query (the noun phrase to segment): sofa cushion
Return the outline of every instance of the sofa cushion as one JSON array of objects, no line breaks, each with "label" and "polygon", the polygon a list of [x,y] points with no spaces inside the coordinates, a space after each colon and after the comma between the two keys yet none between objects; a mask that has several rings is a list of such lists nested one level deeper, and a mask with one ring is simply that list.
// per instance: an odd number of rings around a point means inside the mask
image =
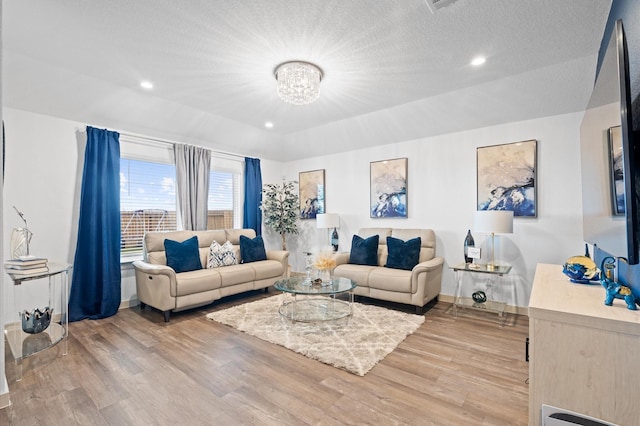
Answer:
[{"label": "sofa cushion", "polygon": [[378,267],[372,269],[369,275],[368,280],[369,288],[394,292],[409,293],[416,292],[412,287],[412,272],[406,270],[391,268]]},{"label": "sofa cushion", "polygon": [[225,232],[226,236],[226,240],[229,240],[233,245],[239,245],[240,241],[240,236],[244,235],[246,237],[251,238],[255,238],[256,234],[255,230],[251,229],[226,229]]},{"label": "sofa cushion", "polygon": [[365,239],[357,235],[353,235],[349,261],[350,264],[357,264],[362,265],[377,266],[378,259],[377,258],[379,238],[377,234]]},{"label": "sofa cushion", "polygon": [[250,263],[232,265],[227,267],[214,269],[220,274],[221,280],[221,288],[222,288],[245,283],[250,283],[249,287],[253,290],[253,283],[255,280],[255,270]]},{"label": "sofa cushion", "polygon": [[421,237],[421,246],[419,262],[429,261],[435,257],[436,243],[436,239],[435,232],[431,229],[393,229],[391,236],[398,239],[407,240],[417,237]]},{"label": "sofa cushion", "polygon": [[197,236],[194,236],[182,242],[178,242],[173,240],[167,239],[164,240],[164,244],[167,261],[167,266],[173,268],[176,273],[192,271],[202,269],[198,247],[198,241]]},{"label": "sofa cushion", "polygon": [[264,260],[268,260],[267,259],[266,253],[262,236],[258,236],[252,239],[245,236],[241,235],[239,239],[240,245],[241,263],[247,263]]},{"label": "sofa cushion", "polygon": [[230,241],[226,241],[222,246],[216,241],[214,240],[211,244],[209,248],[209,252],[207,260],[207,268],[213,268],[233,265],[238,263],[235,253],[235,249]]},{"label": "sofa cushion", "polygon": [[342,277],[351,279],[358,287],[368,287],[369,274],[377,267],[370,266],[366,265],[346,264],[342,264],[337,266],[334,270],[334,276],[338,277]]},{"label": "sofa cushion", "polygon": [[180,274],[176,275],[176,296],[185,296],[197,293],[205,292],[221,288],[221,277],[217,270],[205,269],[200,269],[200,270],[184,272]]},{"label": "sofa cushion", "polygon": [[266,260],[268,261],[255,262],[251,264],[255,272],[255,279],[259,280],[283,276],[284,272],[282,263],[278,261],[274,260]]},{"label": "sofa cushion", "polygon": [[414,238],[407,241],[392,237],[387,237],[386,241],[388,250],[388,254],[386,263],[384,266],[388,268],[393,268],[407,270],[412,270],[419,262],[421,243],[421,238],[419,237]]}]

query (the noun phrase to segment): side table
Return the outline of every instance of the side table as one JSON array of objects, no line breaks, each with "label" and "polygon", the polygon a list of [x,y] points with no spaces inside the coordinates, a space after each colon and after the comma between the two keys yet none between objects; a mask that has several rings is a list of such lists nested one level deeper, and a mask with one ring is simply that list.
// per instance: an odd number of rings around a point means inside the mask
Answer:
[{"label": "side table", "polygon": [[[5,334],[16,365],[16,381],[20,381],[22,377],[22,360],[32,355],[47,349],[63,341],[62,352],[65,356],[68,352],[68,310],[69,288],[69,274],[72,266],[67,264],[61,264],[49,262],[47,265],[48,271],[32,274],[16,274],[6,269],[5,270],[12,280],[14,285],[14,307],[18,309],[18,322],[7,324],[5,328]],[[34,334],[25,333],[22,329],[22,314],[24,310],[30,311],[37,307],[28,305],[28,301],[23,300],[23,287],[36,280],[48,279],[48,306],[53,308],[53,315],[49,327],[40,333]],[[60,295],[57,301],[56,295]],[[39,309],[45,306],[38,306]]]},{"label": "side table", "polygon": [[[488,269],[486,265],[467,264],[464,263],[451,267],[456,275],[456,292],[453,307],[453,315],[457,318],[458,308],[468,308],[472,309],[492,312],[498,314],[501,325],[506,322],[506,312],[505,314],[506,303],[500,301],[492,300],[489,293],[487,296],[486,302],[476,302],[470,297],[463,297],[463,279],[466,274],[470,274],[476,278],[481,277],[486,278],[487,294],[493,286],[496,278],[508,274],[511,270],[511,266],[504,265],[496,266],[492,269]],[[512,294],[515,295],[515,289],[512,288]]]}]

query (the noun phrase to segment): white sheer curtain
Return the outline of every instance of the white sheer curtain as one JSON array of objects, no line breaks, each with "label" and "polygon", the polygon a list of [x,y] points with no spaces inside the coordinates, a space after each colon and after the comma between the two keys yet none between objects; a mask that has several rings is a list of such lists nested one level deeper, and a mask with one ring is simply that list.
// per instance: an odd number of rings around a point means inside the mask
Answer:
[{"label": "white sheer curtain", "polygon": [[209,182],[209,176],[211,153],[209,149],[188,145],[174,144],[174,150],[176,170],[176,187],[178,206],[178,219],[184,230],[205,230],[207,226]]}]

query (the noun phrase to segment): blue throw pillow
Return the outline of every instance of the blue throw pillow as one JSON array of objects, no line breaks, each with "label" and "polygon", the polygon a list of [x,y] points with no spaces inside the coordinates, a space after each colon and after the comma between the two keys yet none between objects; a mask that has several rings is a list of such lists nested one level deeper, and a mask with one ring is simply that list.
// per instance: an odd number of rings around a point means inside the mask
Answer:
[{"label": "blue throw pillow", "polygon": [[252,239],[241,234],[240,239],[240,247],[241,263],[248,263],[258,261],[267,260],[267,258],[263,240],[261,236],[258,236]]},{"label": "blue throw pillow", "polygon": [[419,262],[421,242],[421,238],[417,237],[406,241],[392,237],[387,237],[387,241],[388,255],[386,264],[384,266],[388,268],[391,268],[407,270],[412,270]]},{"label": "blue throw pillow", "polygon": [[354,235],[352,239],[351,251],[350,252],[349,263],[362,265],[377,266],[378,262],[377,251],[378,251],[379,235],[375,235],[364,239],[357,235]]},{"label": "blue throw pillow", "polygon": [[200,258],[198,240],[196,235],[182,242],[179,242],[167,239],[164,240],[164,244],[167,261],[167,266],[173,268],[176,273],[184,272],[202,269],[202,266]]}]

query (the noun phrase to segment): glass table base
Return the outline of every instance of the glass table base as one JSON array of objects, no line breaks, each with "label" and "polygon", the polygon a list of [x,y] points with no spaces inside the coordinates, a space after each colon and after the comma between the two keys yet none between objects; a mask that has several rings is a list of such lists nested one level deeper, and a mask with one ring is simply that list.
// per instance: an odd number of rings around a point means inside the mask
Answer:
[{"label": "glass table base", "polygon": [[453,307],[453,313],[456,318],[459,310],[458,309],[462,308],[488,312],[494,313],[498,315],[500,320],[503,325],[506,320],[507,314],[505,310],[507,304],[503,302],[493,301],[490,300],[482,303],[475,302],[472,298],[460,297],[456,298]]},{"label": "glass table base", "polygon": [[336,299],[335,297],[314,297],[296,296],[287,301],[283,300],[278,312],[284,317],[292,321],[307,322],[332,321],[352,315],[352,296],[348,301]]}]

